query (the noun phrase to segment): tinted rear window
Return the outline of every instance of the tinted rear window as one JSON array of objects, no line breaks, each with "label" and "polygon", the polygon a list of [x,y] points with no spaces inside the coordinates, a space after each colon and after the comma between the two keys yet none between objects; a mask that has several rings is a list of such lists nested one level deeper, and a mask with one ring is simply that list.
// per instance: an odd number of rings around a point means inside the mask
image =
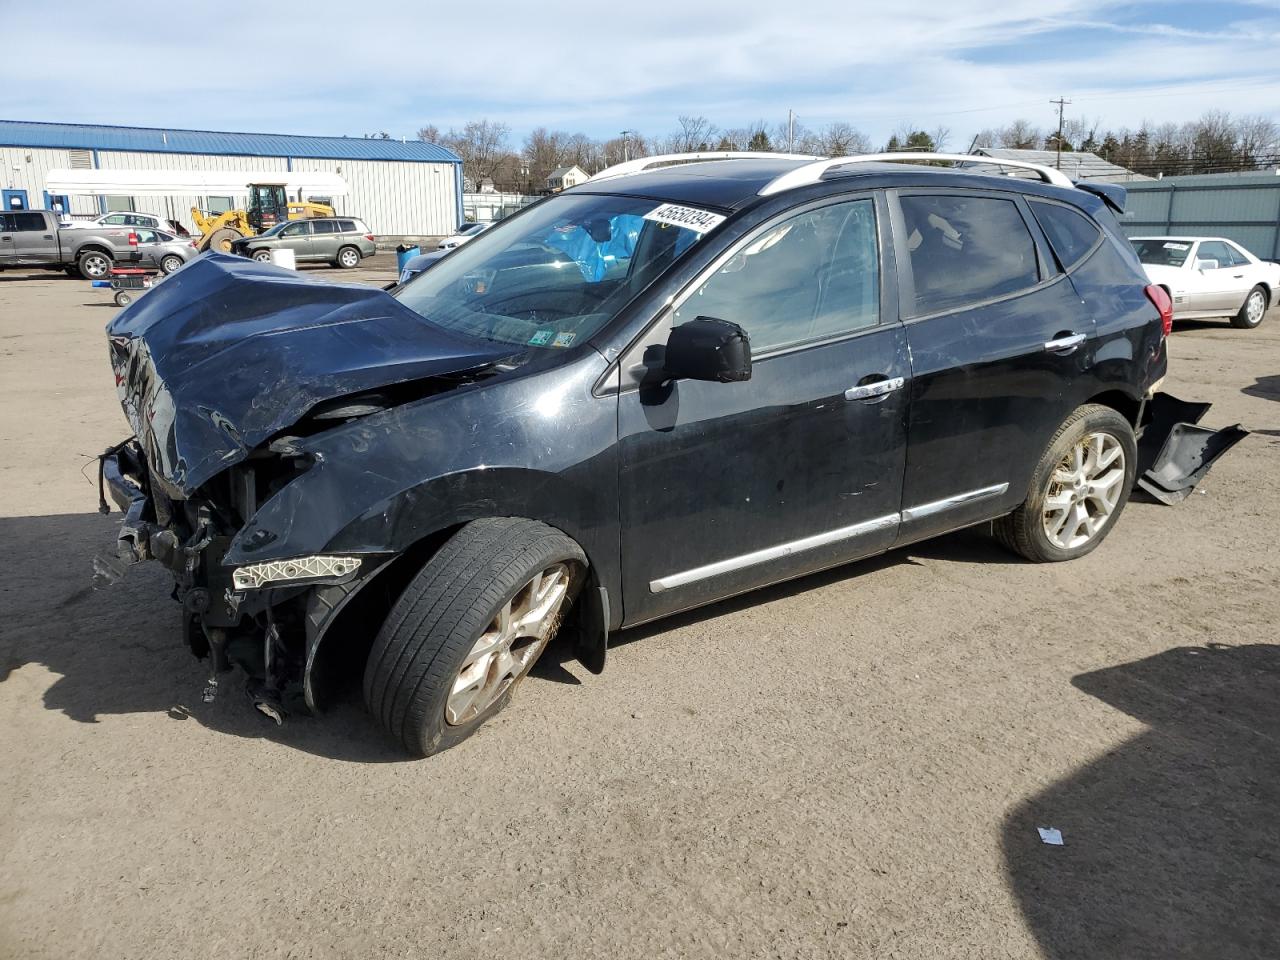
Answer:
[{"label": "tinted rear window", "polygon": [[315,220],[312,224],[312,229],[314,234],[331,234],[337,232],[337,224],[335,221],[323,220]]},{"label": "tinted rear window", "polygon": [[1044,231],[1056,256],[1064,269],[1069,270],[1084,258],[1097,241],[1100,232],[1097,226],[1085,216],[1065,206],[1031,201],[1030,205],[1037,220]]},{"label": "tinted rear window", "polygon": [[339,223],[341,232],[363,232],[362,228],[358,226],[356,221],[347,219],[339,220]]},{"label": "tinted rear window", "polygon": [[1039,276],[1035,243],[1014,201],[988,197],[922,195],[902,197],[900,201],[905,223],[915,291],[914,315],[928,314],[1018,292],[1038,284]]},{"label": "tinted rear window", "polygon": [[17,212],[9,214],[12,219],[13,225],[10,229],[15,231],[38,232],[46,229],[46,223],[43,214],[32,212]]}]

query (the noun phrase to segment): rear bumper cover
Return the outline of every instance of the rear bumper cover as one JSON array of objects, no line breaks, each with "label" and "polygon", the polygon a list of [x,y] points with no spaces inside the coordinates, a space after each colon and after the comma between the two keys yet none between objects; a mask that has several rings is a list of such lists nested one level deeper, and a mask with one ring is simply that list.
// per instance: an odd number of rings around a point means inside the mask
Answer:
[{"label": "rear bumper cover", "polygon": [[1215,430],[1197,425],[1210,408],[1211,404],[1184,401],[1165,393],[1155,393],[1147,403],[1147,416],[1139,443],[1137,486],[1154,499],[1169,506],[1186,499],[1217,460],[1247,435],[1248,431],[1238,424]]}]

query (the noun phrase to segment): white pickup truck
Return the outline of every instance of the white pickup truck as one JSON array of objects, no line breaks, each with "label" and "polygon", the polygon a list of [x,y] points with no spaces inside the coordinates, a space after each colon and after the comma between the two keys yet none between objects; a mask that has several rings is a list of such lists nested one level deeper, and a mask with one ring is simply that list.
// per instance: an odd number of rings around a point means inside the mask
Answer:
[{"label": "white pickup truck", "polygon": [[70,275],[91,279],[106,278],[116,263],[134,263],[145,259],[135,227],[102,226],[94,229],[62,227],[57,213],[45,210],[0,212],[0,271],[13,268],[63,270]]}]

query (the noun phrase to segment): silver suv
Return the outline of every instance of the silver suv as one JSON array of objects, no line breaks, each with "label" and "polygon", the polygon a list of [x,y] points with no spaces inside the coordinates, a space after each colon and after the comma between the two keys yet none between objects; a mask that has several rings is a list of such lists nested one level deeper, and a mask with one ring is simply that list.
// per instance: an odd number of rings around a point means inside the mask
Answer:
[{"label": "silver suv", "polygon": [[348,269],[358,266],[362,259],[374,255],[376,251],[374,236],[364,222],[358,218],[335,217],[294,220],[279,224],[259,235],[234,241],[231,246],[232,253],[262,261],[270,261],[272,249],[292,249],[298,262],[328,262],[336,266]]}]

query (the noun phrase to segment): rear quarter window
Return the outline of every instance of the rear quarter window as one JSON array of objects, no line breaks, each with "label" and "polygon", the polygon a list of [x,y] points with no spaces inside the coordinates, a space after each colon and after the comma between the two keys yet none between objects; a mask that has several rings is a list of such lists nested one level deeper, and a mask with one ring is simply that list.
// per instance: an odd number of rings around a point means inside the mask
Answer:
[{"label": "rear quarter window", "polygon": [[1035,242],[1014,200],[993,197],[928,195],[900,197],[914,288],[914,315],[918,316],[960,308],[966,305],[1012,294],[1035,286],[1039,281],[1039,269]]},{"label": "rear quarter window", "polygon": [[339,220],[340,232],[365,232],[363,226],[356,221],[347,219]]},{"label": "rear quarter window", "polygon": [[1064,271],[1069,271],[1092,251],[1099,238],[1101,231],[1088,217],[1067,207],[1055,204],[1030,201],[1030,206]]}]

